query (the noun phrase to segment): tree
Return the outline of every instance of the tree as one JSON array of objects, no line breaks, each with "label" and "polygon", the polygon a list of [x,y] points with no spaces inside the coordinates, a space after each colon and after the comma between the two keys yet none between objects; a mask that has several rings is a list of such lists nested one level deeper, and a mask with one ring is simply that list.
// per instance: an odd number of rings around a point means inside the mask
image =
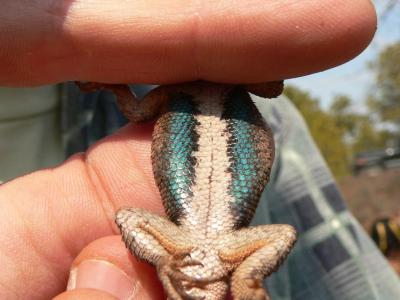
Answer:
[{"label": "tree", "polygon": [[352,148],[352,152],[355,153],[380,149],[384,149],[386,145],[387,141],[393,139],[393,133],[387,130],[377,130],[367,118],[359,121],[357,133],[351,146]]},{"label": "tree", "polygon": [[394,133],[384,129],[378,129],[376,123],[372,121],[371,113],[363,114],[354,112],[351,108],[352,102],[350,98],[344,95],[340,95],[336,97],[326,112],[320,107],[318,99],[312,98],[309,93],[292,86],[285,87],[284,93],[295,105],[303,116],[316,143],[332,171],[334,175],[338,178],[348,174],[350,169],[351,159],[356,153],[381,149],[385,148],[387,141],[394,139]]},{"label": "tree", "polygon": [[343,130],[336,125],[336,120],[326,112],[322,110],[317,99],[312,98],[308,93],[292,86],[287,86],[284,92],[287,97],[293,102],[303,116],[309,128],[311,134],[333,173],[337,178],[348,174],[349,170],[349,158],[345,143],[343,141]]},{"label": "tree", "polygon": [[357,126],[363,117],[362,115],[352,112],[351,108],[352,102],[348,96],[344,95],[339,95],[334,98],[332,103],[329,108],[329,113],[334,119],[336,124],[342,131],[344,136],[348,136],[353,138],[356,133]]},{"label": "tree", "polygon": [[380,129],[369,113],[366,114],[356,113],[351,110],[351,106],[352,102],[350,98],[343,95],[336,96],[329,109],[330,115],[334,118],[337,127],[342,130],[343,135],[348,151],[348,156],[350,157],[359,152],[376,150],[385,148],[387,141],[393,139],[393,133],[384,129]]},{"label": "tree", "polygon": [[370,96],[368,100],[368,105],[371,110],[378,114],[381,120],[394,124],[400,132],[400,41],[385,48],[380,54],[377,60],[372,65],[376,72],[376,84],[377,90],[375,94]]}]

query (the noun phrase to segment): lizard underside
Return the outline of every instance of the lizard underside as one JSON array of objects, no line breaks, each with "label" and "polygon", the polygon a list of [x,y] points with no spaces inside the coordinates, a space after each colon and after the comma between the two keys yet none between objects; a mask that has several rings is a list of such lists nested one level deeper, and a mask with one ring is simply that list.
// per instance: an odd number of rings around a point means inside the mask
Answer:
[{"label": "lizard underside", "polygon": [[122,208],[117,212],[116,221],[126,245],[135,256],[155,266],[169,299],[186,299],[223,300],[230,289],[234,299],[269,299],[262,280],[276,270],[294,245],[297,234],[291,225],[277,224],[248,227],[253,216],[262,192],[268,180],[274,156],[274,145],[271,131],[252,101],[248,92],[267,97],[275,97],[281,93],[282,82],[253,85],[228,85],[199,81],[183,84],[161,86],[152,91],[142,100],[138,100],[126,85],[81,84],[81,89],[104,88],[111,89],[117,95],[119,106],[126,117],[133,122],[139,122],[159,116],[154,129],[152,145],[152,157],[153,171],[168,218],[157,215],[138,208]]}]

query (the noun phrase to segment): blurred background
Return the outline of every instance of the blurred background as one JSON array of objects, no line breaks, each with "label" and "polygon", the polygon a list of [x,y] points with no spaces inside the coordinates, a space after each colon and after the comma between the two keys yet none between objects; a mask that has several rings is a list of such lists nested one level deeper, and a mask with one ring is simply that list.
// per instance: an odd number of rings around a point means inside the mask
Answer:
[{"label": "blurred background", "polygon": [[319,73],[286,81],[285,93],[294,103],[303,115],[315,140],[334,175],[339,182],[346,199],[361,223],[368,226],[372,218],[380,214],[384,215],[400,209],[400,18],[400,0],[382,0],[375,2],[378,13],[378,29],[372,42],[364,52],[353,60],[341,66]]},{"label": "blurred background", "polygon": [[[374,1],[378,14],[378,29],[372,42],[364,52],[352,61],[328,71],[286,81],[285,93],[294,103],[303,115],[316,142],[339,184],[345,200],[355,216],[360,222],[374,237],[382,249],[391,245],[384,245],[383,239],[397,249],[400,237],[399,225],[400,203],[400,0],[382,0]],[[393,261],[394,266],[400,271],[397,265],[400,256],[394,251],[383,250]],[[387,225],[389,221],[396,225],[394,229]]]}]

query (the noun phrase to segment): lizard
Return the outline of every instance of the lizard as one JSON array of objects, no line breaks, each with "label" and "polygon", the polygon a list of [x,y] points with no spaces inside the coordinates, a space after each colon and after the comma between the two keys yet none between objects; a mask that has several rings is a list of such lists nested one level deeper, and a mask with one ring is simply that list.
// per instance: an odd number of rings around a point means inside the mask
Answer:
[{"label": "lizard", "polygon": [[220,300],[225,298],[230,288],[234,300],[269,299],[268,293],[263,287],[263,280],[278,268],[296,242],[296,231],[291,225],[275,224],[248,227],[269,177],[274,157],[274,144],[272,132],[252,101],[248,92],[268,98],[277,97],[283,90],[283,81],[260,84],[236,85],[214,83],[203,81],[195,81],[181,84],[162,85],[149,92],[143,99],[138,99],[128,86],[120,84],[78,83],[82,90],[107,89],[116,93],[118,106],[127,119],[134,123],[145,121],[158,116],[154,129],[152,140],[151,157],[154,177],[159,190],[167,218],[152,213],[140,208],[121,208],[117,211],[115,221],[121,232],[122,238],[130,252],[138,258],[154,265],[169,299],[177,300],[186,299]]}]

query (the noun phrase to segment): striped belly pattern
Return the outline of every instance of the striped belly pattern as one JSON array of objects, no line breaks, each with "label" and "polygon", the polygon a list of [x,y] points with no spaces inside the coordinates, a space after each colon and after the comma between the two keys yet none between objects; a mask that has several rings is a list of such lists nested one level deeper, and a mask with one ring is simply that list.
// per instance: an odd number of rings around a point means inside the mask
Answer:
[{"label": "striped belly pattern", "polygon": [[153,136],[152,157],[154,173],[168,217],[177,224],[183,225],[190,230],[198,231],[200,235],[208,238],[233,229],[248,225],[253,215],[262,191],[267,181],[273,159],[273,148],[272,135],[246,91],[240,87],[234,87],[228,92],[224,91],[224,97],[214,92],[197,93],[195,98],[189,94],[177,93],[171,97],[167,111],[158,119]]}]

